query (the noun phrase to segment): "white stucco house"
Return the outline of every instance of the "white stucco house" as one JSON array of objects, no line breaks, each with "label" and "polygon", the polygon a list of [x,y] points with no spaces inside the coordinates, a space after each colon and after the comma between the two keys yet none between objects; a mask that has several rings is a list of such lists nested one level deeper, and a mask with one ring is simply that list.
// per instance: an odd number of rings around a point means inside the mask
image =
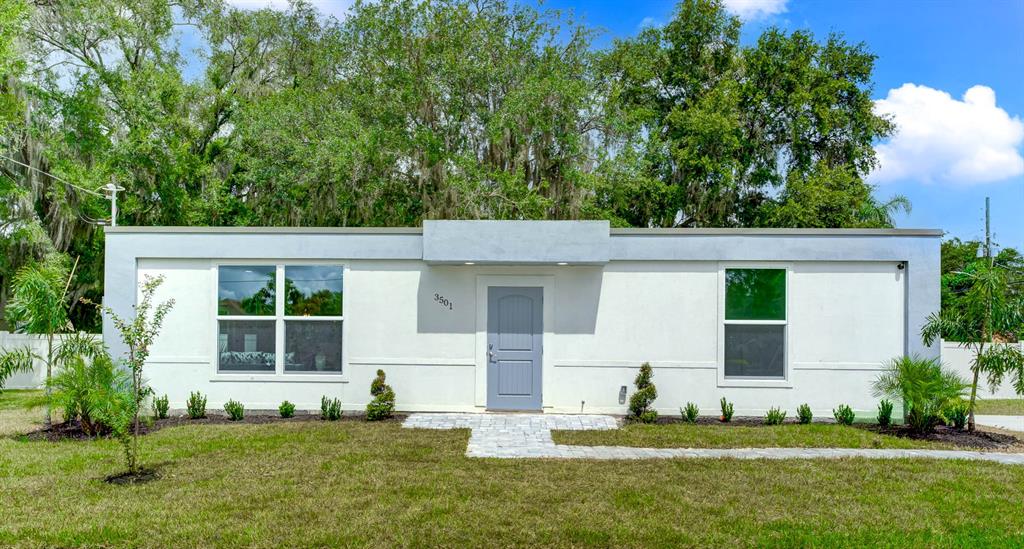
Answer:
[{"label": "white stucco house", "polygon": [[[760,414],[773,405],[792,411],[805,401],[821,416],[843,402],[862,412],[876,409],[869,385],[886,359],[907,353],[939,357],[939,345],[925,346],[918,335],[927,315],[939,309],[940,230],[613,229],[601,221],[425,221],[423,228],[241,228],[119,227],[106,229],[105,304],[130,316],[143,276],[165,276],[156,298],[177,300],[146,364],[146,376],[157,394],[168,394],[173,407],[182,409],[191,390],[206,394],[213,409],[234,398],[252,409],[274,409],[285,398],[305,409],[317,409],[322,395],[340,398],[347,409],[362,409],[369,400],[368,386],[377,369],[383,369],[396,392],[398,409],[409,411],[539,410],[544,412],[623,413],[639,366],[650,361],[659,393],[655,406],[663,413],[674,413],[689,400],[697,403],[705,414],[717,414],[720,397],[734,401],[737,414]],[[115,356],[125,351],[116,331],[106,318],[103,338]]]}]

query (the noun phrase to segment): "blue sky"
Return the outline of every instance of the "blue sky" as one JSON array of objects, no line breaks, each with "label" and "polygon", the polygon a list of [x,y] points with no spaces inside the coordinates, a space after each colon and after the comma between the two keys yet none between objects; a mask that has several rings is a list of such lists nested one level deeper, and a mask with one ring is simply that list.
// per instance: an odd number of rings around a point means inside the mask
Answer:
[{"label": "blue sky", "polygon": [[[864,42],[877,56],[874,95],[878,109],[896,118],[899,134],[878,146],[882,167],[871,179],[882,199],[897,193],[909,196],[914,211],[897,219],[900,227],[940,228],[959,238],[982,238],[984,234],[984,197],[992,198],[992,226],[997,244],[1024,249],[1024,56],[1024,0],[988,0],[961,2],[942,0],[888,1],[870,0],[725,0],[730,9],[744,20],[743,42],[751,45],[765,28],[775,25],[787,30],[808,29],[821,39],[831,32],[841,33],[851,42]],[[615,39],[633,36],[644,25],[662,25],[671,18],[675,3],[670,0],[546,0],[544,8],[571,9],[589,25],[605,29],[595,46],[605,46]],[[342,17],[351,2],[346,0],[312,0],[321,10]],[[286,4],[283,0],[228,0],[233,4],[254,7]]]}]

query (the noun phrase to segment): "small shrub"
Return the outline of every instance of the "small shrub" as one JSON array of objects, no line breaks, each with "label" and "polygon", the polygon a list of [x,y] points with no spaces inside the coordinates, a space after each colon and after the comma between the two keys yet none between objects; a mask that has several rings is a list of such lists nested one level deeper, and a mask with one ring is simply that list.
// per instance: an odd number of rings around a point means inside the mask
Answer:
[{"label": "small shrub", "polygon": [[800,424],[810,424],[813,418],[812,412],[808,404],[804,403],[798,407],[797,412],[798,419]]},{"label": "small shrub", "polygon": [[386,382],[385,371],[378,369],[375,379],[371,382],[370,393],[374,397],[370,403],[366,406],[366,419],[370,421],[375,421],[389,418],[393,415],[395,404],[395,394],[392,388]]},{"label": "small shrub", "polygon": [[336,398],[328,399],[327,396],[322,396],[321,405],[321,419],[325,420],[334,421],[340,419],[342,415],[342,409],[340,400]]},{"label": "small shrub", "polygon": [[726,398],[722,397],[720,401],[721,413],[720,421],[725,422],[730,422],[733,416],[734,412],[734,407],[732,403],[728,402]]},{"label": "small shrub", "polygon": [[836,422],[843,425],[852,425],[856,416],[850,406],[842,404],[832,411]]},{"label": "small shrub", "polygon": [[878,405],[877,422],[880,427],[889,427],[892,422],[893,403],[887,399],[883,399]]},{"label": "small shrub", "polygon": [[51,399],[52,405],[61,411],[65,421],[79,420],[82,429],[88,436],[101,436],[110,433],[114,426],[100,416],[109,416],[119,421],[119,417],[101,412],[121,402],[113,402],[122,397],[121,393],[130,385],[130,377],[123,369],[117,368],[107,354],[103,353],[95,357],[90,361],[81,356],[76,356],[65,363],[48,382],[52,392]]},{"label": "small shrub", "polygon": [[688,402],[685,407],[686,408],[681,409],[681,413],[684,420],[689,423],[695,423],[699,415],[699,410],[698,406],[694,403]]},{"label": "small shrub", "polygon": [[281,417],[284,418],[289,418],[294,417],[295,405],[286,400],[280,404],[278,409]]},{"label": "small shrub", "polygon": [[191,393],[186,403],[187,415],[192,419],[200,419],[206,417],[206,408],[207,398],[197,391]]},{"label": "small shrub", "polygon": [[169,400],[167,395],[162,396],[164,397],[155,398],[153,403],[154,419],[165,419],[168,417],[169,405]]},{"label": "small shrub", "polygon": [[916,431],[923,433],[931,431],[942,419],[942,412],[952,403],[960,401],[964,390],[969,386],[957,373],[943,367],[938,358],[927,359],[916,356],[901,356],[893,359],[886,364],[886,368],[874,382],[873,388],[875,396],[884,396],[893,400],[900,400],[905,403],[907,423]]},{"label": "small shrub", "polygon": [[954,427],[957,429],[963,429],[967,422],[970,408],[968,402],[960,401],[948,405],[943,412],[947,425]]},{"label": "small shrub", "polygon": [[786,412],[776,407],[771,407],[767,412],[765,418],[765,423],[768,425],[778,425],[782,424],[786,416]]},{"label": "small shrub", "polygon": [[234,400],[230,400],[223,406],[226,412],[230,421],[239,421],[243,419],[244,415],[244,407],[241,403]]},{"label": "small shrub", "polygon": [[652,382],[653,372],[650,364],[645,362],[641,365],[640,370],[634,382],[636,390],[630,398],[629,407],[629,416],[631,420],[647,423],[654,423],[657,418],[657,412],[650,408],[657,396],[656,386]]}]

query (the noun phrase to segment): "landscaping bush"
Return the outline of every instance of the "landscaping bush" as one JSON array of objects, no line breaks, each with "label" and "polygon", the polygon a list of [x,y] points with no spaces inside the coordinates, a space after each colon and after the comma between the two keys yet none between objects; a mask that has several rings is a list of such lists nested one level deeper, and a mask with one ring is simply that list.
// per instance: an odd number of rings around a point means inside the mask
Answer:
[{"label": "landscaping bush", "polygon": [[652,423],[656,421],[657,417],[657,412],[650,408],[657,396],[657,391],[655,386],[651,381],[653,374],[650,364],[645,362],[641,365],[640,370],[634,382],[636,390],[630,398],[629,407],[629,418],[635,421],[646,423]]},{"label": "landscaping bush", "polygon": [[728,402],[724,396],[720,399],[721,415],[720,420],[723,422],[727,422],[731,421],[734,412],[734,408],[733,404]]},{"label": "landscaping bush", "polygon": [[852,425],[855,419],[855,415],[851,407],[842,403],[832,412],[837,423],[844,425]]},{"label": "landscaping bush", "polygon": [[169,400],[167,394],[162,397],[155,398],[153,402],[154,419],[165,419],[168,417],[169,405]]},{"label": "landscaping bush", "polygon": [[395,404],[395,395],[393,389],[386,382],[385,371],[378,369],[375,379],[371,382],[370,393],[374,397],[370,403],[366,406],[366,416],[367,420],[372,421],[387,419],[393,415]]},{"label": "landscaping bush", "polygon": [[278,409],[281,417],[284,418],[289,418],[294,417],[295,405],[286,400],[280,404]]},{"label": "landscaping bush", "polygon": [[943,412],[947,425],[960,429],[964,428],[967,422],[970,408],[968,402],[963,401],[959,401],[948,405]]},{"label": "landscaping bush", "polygon": [[698,406],[694,403],[688,402],[685,407],[686,408],[681,409],[681,413],[684,420],[689,423],[695,423],[699,415],[699,410]]},{"label": "landscaping bush", "polygon": [[51,399],[52,404],[61,411],[66,422],[78,420],[84,433],[90,436],[106,435],[111,432],[112,426],[101,418],[100,410],[105,410],[111,406],[111,400],[131,382],[125,370],[116,367],[110,357],[104,353],[88,361],[80,356],[68,360],[60,370],[50,379]]},{"label": "landscaping bush", "polygon": [[798,419],[800,424],[808,424],[812,422],[813,416],[812,412],[808,404],[804,403],[798,407],[797,411]]},{"label": "landscaping bush", "polygon": [[207,398],[197,391],[191,393],[186,403],[187,415],[192,419],[200,419],[206,417],[206,408]]},{"label": "landscaping bush", "polygon": [[778,425],[782,424],[786,416],[786,412],[776,407],[771,407],[767,412],[765,418],[765,423],[768,425]]},{"label": "landscaping bush", "polygon": [[234,421],[239,421],[243,419],[244,415],[244,406],[239,402],[232,399],[227,402],[224,406],[226,412],[229,420]]},{"label": "landscaping bush", "polygon": [[877,423],[882,427],[889,427],[892,421],[893,403],[887,399],[883,399],[878,406]]},{"label": "landscaping bush", "polygon": [[954,372],[944,369],[938,359],[926,359],[916,356],[903,356],[891,360],[873,384],[874,393],[878,396],[884,396],[894,400],[900,400],[905,403],[907,423],[915,430],[922,433],[931,431],[935,425],[941,422],[941,412],[951,404],[960,400],[962,394],[969,385]]},{"label": "landscaping bush", "polygon": [[330,399],[326,396],[322,396],[321,403],[321,419],[330,421],[334,421],[340,419],[342,415],[342,409],[340,400],[336,398]]}]

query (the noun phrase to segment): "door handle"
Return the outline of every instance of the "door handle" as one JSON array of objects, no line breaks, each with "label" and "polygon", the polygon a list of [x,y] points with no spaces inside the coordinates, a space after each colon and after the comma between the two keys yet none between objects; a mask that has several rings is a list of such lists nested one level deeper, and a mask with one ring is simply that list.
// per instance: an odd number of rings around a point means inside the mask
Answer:
[{"label": "door handle", "polygon": [[492,351],[488,351],[489,361],[492,362],[496,362],[495,357],[495,353]]}]

